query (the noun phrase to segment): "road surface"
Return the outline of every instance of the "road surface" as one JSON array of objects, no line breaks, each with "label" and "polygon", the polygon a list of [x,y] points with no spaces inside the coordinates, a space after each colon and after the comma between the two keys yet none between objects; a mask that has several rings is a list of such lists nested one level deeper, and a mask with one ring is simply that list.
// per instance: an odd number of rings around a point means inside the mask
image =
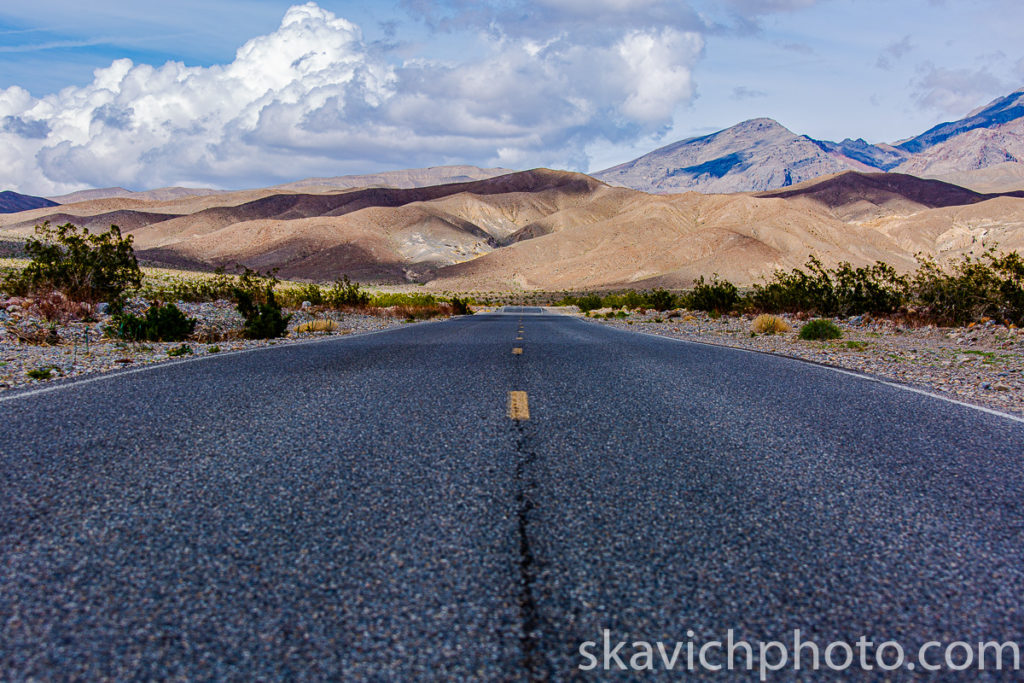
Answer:
[{"label": "road surface", "polygon": [[[927,641],[1024,640],[1024,426],[1019,422],[793,360],[630,333],[533,309],[503,312],[172,364],[0,401],[0,679],[446,679],[529,680],[606,677],[601,668],[585,673],[580,644],[603,639],[704,643],[734,633],[749,640],[790,637],[795,628],[816,641],[897,640],[909,649]],[[747,678],[735,671],[718,680]]]}]

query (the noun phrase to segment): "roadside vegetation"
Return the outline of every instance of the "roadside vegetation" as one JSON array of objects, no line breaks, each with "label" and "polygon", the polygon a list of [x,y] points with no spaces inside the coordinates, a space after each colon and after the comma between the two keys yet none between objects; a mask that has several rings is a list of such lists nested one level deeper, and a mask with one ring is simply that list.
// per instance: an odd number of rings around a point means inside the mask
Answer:
[{"label": "roadside vegetation", "polygon": [[[945,268],[928,258],[920,257],[917,270],[910,274],[900,274],[892,266],[880,262],[870,266],[855,267],[846,262],[829,269],[813,257],[801,268],[777,272],[765,282],[756,284],[744,293],[731,283],[714,276],[709,280],[700,277],[690,291],[675,293],[660,289],[645,292],[566,294],[556,304],[578,306],[584,313],[607,308],[614,310],[655,310],[686,309],[705,312],[714,317],[731,314],[790,314],[827,317],[871,316],[897,318],[912,324],[933,324],[945,326],[963,326],[990,320],[1020,326],[1024,325],[1024,258],[1015,252],[1000,255],[993,249],[976,258],[967,256]],[[754,332],[771,334],[780,330],[771,328]]]},{"label": "roadside vegetation", "polygon": [[[445,316],[472,314],[472,299],[419,293],[411,294],[372,292],[345,276],[330,284],[281,282],[274,272],[264,274],[247,268],[233,275],[222,269],[211,273],[185,273],[155,269],[143,271],[135,256],[132,237],[123,235],[117,225],[97,234],[69,223],[55,227],[45,223],[37,227],[34,236],[4,252],[5,260],[0,265],[0,294],[30,302],[32,314],[49,324],[32,330],[7,324],[13,337],[28,343],[57,344],[56,325],[72,322],[93,322],[109,312],[105,335],[126,341],[182,341],[193,337],[198,320],[186,316],[176,304],[232,301],[245,321],[237,336],[252,339],[271,339],[285,335],[292,315],[284,311],[303,309],[317,315],[353,313],[396,318],[409,321]],[[326,322],[310,326],[310,330],[327,331],[338,329]]]},{"label": "roadside vegetation", "polygon": [[657,311],[661,320],[677,316],[676,309],[707,312],[711,317],[742,314],[776,316],[752,325],[753,334],[772,334],[788,331],[780,313],[801,319],[864,316],[900,319],[909,324],[959,326],[988,321],[1024,326],[1024,258],[1015,252],[1001,255],[994,250],[942,266],[922,256],[915,272],[903,275],[886,263],[856,267],[846,262],[830,268],[813,257],[801,268],[779,272],[744,291],[716,275],[699,279],[685,292],[663,290],[550,294],[538,292],[496,292],[477,294],[475,298],[420,292],[389,293],[370,290],[344,276],[330,284],[283,282],[275,274],[243,269],[239,272],[186,273],[141,268],[134,253],[131,235],[123,235],[115,225],[100,234],[69,224],[53,227],[45,223],[37,227],[35,236],[17,245],[21,261],[4,260],[0,276],[0,294],[31,299],[34,313],[51,327],[18,331],[15,336],[54,340],[53,325],[97,319],[103,313],[113,314],[106,334],[128,341],[180,341],[195,337],[196,322],[181,311],[182,304],[231,300],[245,321],[237,335],[249,338],[272,338],[286,334],[292,312],[301,310],[320,317],[351,313],[390,317],[408,321],[471,313],[474,305],[574,305],[587,314],[605,308],[605,318],[624,318],[627,311]]}]

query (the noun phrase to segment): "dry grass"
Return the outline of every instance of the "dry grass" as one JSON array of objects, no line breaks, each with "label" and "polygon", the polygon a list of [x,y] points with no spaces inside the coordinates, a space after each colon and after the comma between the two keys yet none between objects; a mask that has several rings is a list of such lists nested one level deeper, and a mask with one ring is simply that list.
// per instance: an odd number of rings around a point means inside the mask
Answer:
[{"label": "dry grass", "polygon": [[763,314],[756,317],[752,323],[751,328],[752,331],[759,334],[778,334],[787,332],[791,330],[790,326],[783,318],[773,315]]},{"label": "dry grass", "polygon": [[30,309],[44,319],[51,322],[64,323],[89,319],[93,316],[93,307],[89,304],[72,300],[60,292],[54,291],[48,294],[36,297]]},{"label": "dry grass", "polygon": [[337,331],[339,326],[335,320],[319,319],[300,324],[296,329],[296,333],[325,332],[333,332]]},{"label": "dry grass", "polygon": [[45,346],[50,346],[57,345],[60,340],[57,330],[54,326],[38,324],[27,326],[18,326],[8,323],[4,325],[9,335],[15,338],[19,344],[25,344]]}]

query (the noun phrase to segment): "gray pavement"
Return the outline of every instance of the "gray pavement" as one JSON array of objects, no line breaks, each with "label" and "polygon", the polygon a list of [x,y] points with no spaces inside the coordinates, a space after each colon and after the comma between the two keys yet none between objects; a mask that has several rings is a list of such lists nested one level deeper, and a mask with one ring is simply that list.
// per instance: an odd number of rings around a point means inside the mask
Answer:
[{"label": "gray pavement", "polygon": [[[1024,639],[1024,424],[788,359],[637,335],[529,308],[400,328],[383,333],[206,358],[0,401],[0,680],[75,679],[541,680],[608,676],[579,671],[581,642],[600,641],[604,628],[621,640],[706,642],[734,628],[737,639],[785,639],[795,628],[816,641],[899,640],[909,649],[929,640]],[[530,418],[512,421],[506,412],[509,391],[527,392]],[[851,680],[879,680],[877,673],[852,673]],[[743,680],[747,675],[725,671],[719,680]]]}]

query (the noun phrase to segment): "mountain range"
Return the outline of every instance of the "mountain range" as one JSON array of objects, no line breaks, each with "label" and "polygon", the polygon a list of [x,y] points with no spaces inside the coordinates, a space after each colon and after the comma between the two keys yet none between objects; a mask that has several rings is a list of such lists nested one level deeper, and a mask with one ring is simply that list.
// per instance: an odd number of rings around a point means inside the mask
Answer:
[{"label": "mountain range", "polygon": [[1024,91],[1017,91],[955,121],[937,126],[917,137],[886,146],[848,139],[837,143],[796,135],[771,119],[755,119],[712,135],[684,140],[594,176],[546,169],[519,172],[465,166],[418,169],[369,175],[314,178],[261,189],[230,191],[170,187],[138,193],[115,187],[47,199],[4,192],[0,197],[0,212],[0,241],[24,238],[39,222],[72,223],[101,231],[114,223],[133,236],[139,257],[150,264],[202,269],[245,266],[265,271],[276,268],[287,278],[329,281],[346,274],[357,281],[386,285],[422,285],[426,290],[481,291],[687,287],[697,278],[717,273],[739,285],[751,285],[777,270],[801,266],[811,254],[829,266],[845,260],[861,266],[883,260],[906,272],[914,267],[918,253],[944,261],[992,248],[1024,251]]},{"label": "mountain range", "polygon": [[872,144],[860,139],[846,139],[840,142],[823,141],[794,133],[770,118],[753,119],[713,134],[679,141],[617,166],[592,174],[607,183],[653,193],[674,193],[692,191],[707,193],[757,192],[781,188],[845,170],[865,172],[895,172],[949,181],[984,193],[1024,188],[1024,88],[974,111],[957,121],[940,124],[913,138],[892,144]]},{"label": "mountain range", "polygon": [[150,264],[203,269],[241,265],[265,271],[276,267],[287,278],[330,281],[344,274],[361,282],[393,285],[419,283],[428,290],[481,291],[591,289],[690,285],[696,277],[717,273],[740,285],[755,283],[779,268],[799,267],[813,254],[829,266],[844,260],[860,265],[883,260],[904,271],[913,269],[918,252],[943,260],[980,252],[996,244],[1005,249],[1024,249],[1024,192],[985,194],[943,182],[896,173],[845,172],[762,193],[656,195],[609,185],[583,174],[537,169],[477,181],[412,188],[365,188],[311,192],[270,188],[156,201],[129,197],[100,199],[0,216],[0,236],[27,236],[41,220],[104,229],[114,223],[133,236],[139,257]]}]

